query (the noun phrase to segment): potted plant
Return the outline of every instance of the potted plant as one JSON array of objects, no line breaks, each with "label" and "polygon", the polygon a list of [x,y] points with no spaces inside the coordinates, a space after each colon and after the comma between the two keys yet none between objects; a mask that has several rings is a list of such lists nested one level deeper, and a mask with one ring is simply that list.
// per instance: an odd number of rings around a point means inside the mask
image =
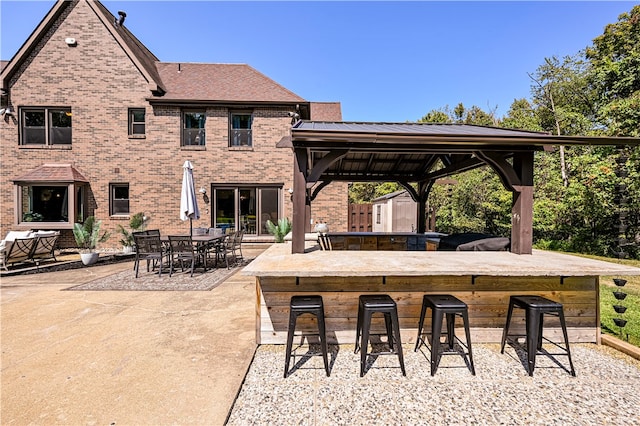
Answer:
[{"label": "potted plant", "polygon": [[291,224],[288,218],[282,218],[284,219],[279,219],[277,225],[272,222],[273,221],[267,220],[266,225],[269,232],[274,235],[276,243],[283,243],[285,237],[291,230]]},{"label": "potted plant", "polygon": [[135,242],[133,235],[134,232],[139,231],[143,231],[145,227],[148,218],[142,213],[135,213],[130,219],[129,223],[130,231],[126,229],[121,225],[117,226],[118,231],[121,235],[120,241],[123,247],[123,253],[128,254],[132,253]]},{"label": "potted plant", "polygon": [[94,216],[88,216],[83,224],[77,223],[74,224],[73,232],[76,243],[80,249],[81,258],[84,265],[90,265],[97,262],[99,255],[95,250],[97,244],[105,241],[109,238],[109,234],[105,232],[100,236],[101,221],[96,220]]}]

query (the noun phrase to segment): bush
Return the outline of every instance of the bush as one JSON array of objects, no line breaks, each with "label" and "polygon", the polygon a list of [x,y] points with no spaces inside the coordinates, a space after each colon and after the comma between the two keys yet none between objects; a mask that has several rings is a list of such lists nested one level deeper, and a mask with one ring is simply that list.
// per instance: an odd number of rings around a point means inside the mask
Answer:
[{"label": "bush", "polygon": [[274,235],[276,243],[284,243],[284,238],[291,230],[291,224],[288,218],[278,219],[278,225],[274,224],[271,220],[267,220],[266,225],[268,230],[270,234]]},{"label": "bush", "polygon": [[105,231],[100,237],[100,233],[101,221],[97,221],[93,215],[86,218],[83,224],[75,223],[73,229],[74,238],[78,247],[88,252],[93,251],[98,243],[104,242],[109,238],[110,234]]},{"label": "bush", "polygon": [[133,247],[135,243],[133,236],[133,232],[138,231],[144,230],[145,223],[145,219],[144,213],[136,213],[130,218],[129,225],[132,231],[129,231],[121,225],[117,226],[118,231],[121,235],[120,243],[125,247]]}]

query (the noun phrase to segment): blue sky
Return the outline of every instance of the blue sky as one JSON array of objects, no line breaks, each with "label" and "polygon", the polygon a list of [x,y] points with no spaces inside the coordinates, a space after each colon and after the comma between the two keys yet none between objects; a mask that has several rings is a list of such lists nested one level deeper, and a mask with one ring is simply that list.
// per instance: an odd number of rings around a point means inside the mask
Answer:
[{"label": "blue sky", "polygon": [[[284,2],[154,1],[105,1],[104,5],[115,15],[119,9],[127,12],[126,25],[160,60],[169,62],[246,63],[306,99],[312,101],[341,101],[344,121],[404,122],[417,120],[431,110],[463,103],[468,107],[474,105],[503,117],[515,98],[529,97],[531,81],[526,73],[533,73],[546,57],[572,55],[591,44],[607,24],[616,22],[620,14],[631,10],[636,2],[554,1],[516,2],[453,1],[449,2],[418,1],[402,2],[360,1]],[[2,59],[10,59],[53,5],[54,1],[16,1],[0,0],[1,28],[0,54]]]}]

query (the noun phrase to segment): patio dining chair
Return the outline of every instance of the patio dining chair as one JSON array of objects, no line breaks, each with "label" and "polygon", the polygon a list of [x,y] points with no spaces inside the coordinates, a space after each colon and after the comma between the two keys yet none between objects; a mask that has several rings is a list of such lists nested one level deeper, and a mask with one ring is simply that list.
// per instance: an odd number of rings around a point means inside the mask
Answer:
[{"label": "patio dining chair", "polygon": [[235,260],[234,253],[235,236],[235,232],[226,234],[224,238],[218,241],[212,248],[212,252],[214,253],[216,260],[216,267],[219,261],[224,261],[228,270],[230,266],[229,257],[231,257]]},{"label": "patio dining chair", "polygon": [[182,272],[183,271],[185,262],[190,262],[190,276],[192,276],[195,268],[200,260],[206,273],[207,270],[206,255],[205,249],[201,250],[195,245],[191,236],[168,236],[170,249],[170,269],[169,273],[171,277],[172,275],[174,267],[179,261]]},{"label": "patio dining chair", "polygon": [[233,238],[232,249],[233,255],[235,262],[243,260],[242,247],[242,242],[245,231],[244,230],[240,230],[235,233],[235,234]]},{"label": "patio dining chair", "polygon": [[146,260],[147,264],[147,272],[149,272],[151,261],[153,264],[152,269],[155,269],[156,263],[159,265],[159,277],[162,273],[163,259],[168,258],[168,254],[161,240],[159,235],[134,234],[134,239],[136,247],[136,253],[134,265],[135,275],[136,279],[138,277],[139,265],[141,260]]}]

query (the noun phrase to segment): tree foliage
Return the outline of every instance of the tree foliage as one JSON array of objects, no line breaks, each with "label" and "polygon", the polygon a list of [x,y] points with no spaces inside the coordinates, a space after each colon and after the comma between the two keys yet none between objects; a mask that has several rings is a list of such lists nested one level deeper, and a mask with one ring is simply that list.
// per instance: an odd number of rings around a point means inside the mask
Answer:
[{"label": "tree foliage", "polygon": [[596,89],[599,118],[611,135],[625,135],[640,136],[640,69],[640,5],[636,5],[629,13],[621,14],[617,23],[607,25],[603,34],[593,39],[593,46],[586,49],[586,57],[592,65],[591,82]]},{"label": "tree foliage", "polygon": [[[419,122],[497,126],[564,135],[587,135],[640,136],[640,4],[618,18],[618,22],[610,24],[585,50],[563,58],[549,57],[531,74],[531,99],[514,99],[505,117],[496,118],[493,111],[487,112],[476,106],[469,108],[460,103],[452,109],[448,106],[430,111],[421,118]],[[640,258],[640,147],[568,146],[535,153],[534,242],[538,247],[613,256],[629,255],[635,258]],[[436,213],[436,229],[447,233],[468,231],[487,232],[499,235],[508,235],[511,225],[511,193],[504,189],[497,176],[488,166],[450,177],[456,184],[434,185],[429,196],[429,205]],[[391,183],[353,183],[350,188],[350,202],[366,202],[401,188]]]}]

